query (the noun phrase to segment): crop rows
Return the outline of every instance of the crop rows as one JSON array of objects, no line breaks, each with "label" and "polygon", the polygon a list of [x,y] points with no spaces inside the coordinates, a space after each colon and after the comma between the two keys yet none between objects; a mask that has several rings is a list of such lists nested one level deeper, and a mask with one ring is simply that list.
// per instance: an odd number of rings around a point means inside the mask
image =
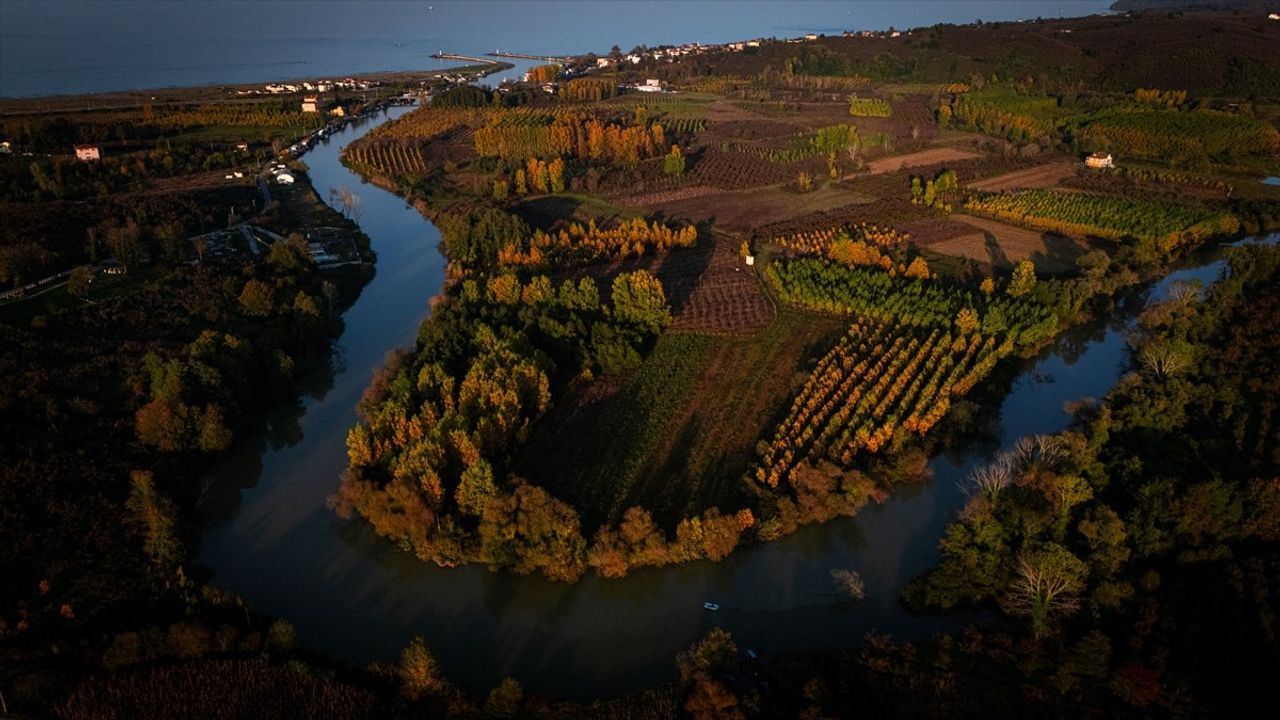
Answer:
[{"label": "crop rows", "polygon": [[1215,158],[1248,155],[1274,156],[1280,149],[1280,130],[1245,114],[1200,110],[1189,112],[1133,106],[1119,106],[1099,112],[1082,121],[1076,138],[1086,147],[1106,147],[1125,158],[1136,158],[1166,162],[1173,160],[1187,161],[1200,157]]},{"label": "crop rows", "polygon": [[909,242],[910,236],[890,226],[881,227],[877,224],[862,223],[799,232],[774,238],[773,242],[781,247],[804,254],[825,257],[829,255],[833,242],[842,237],[847,237],[853,240],[860,240],[874,246],[883,247],[903,246]]},{"label": "crop rows", "polygon": [[553,265],[561,267],[632,256],[639,257],[651,251],[660,252],[678,247],[692,247],[698,238],[695,226],[687,225],[674,228],[657,221],[650,223],[640,218],[624,221],[614,228],[600,228],[591,219],[586,226],[576,223],[555,232],[535,231],[531,238],[520,245],[507,245],[498,251],[498,262],[503,265],[537,268]]},{"label": "crop rows", "polygon": [[264,127],[275,128],[294,128],[299,129],[319,126],[323,121],[317,120],[316,116],[296,111],[291,111],[260,105],[217,104],[215,105],[204,105],[163,115],[158,118],[158,124],[170,128],[183,128],[205,126]]},{"label": "crop rows", "polygon": [[706,120],[702,118],[684,117],[679,118],[665,118],[660,122],[667,131],[678,133],[692,133],[701,132],[705,130],[707,126]]},{"label": "crop rows", "polygon": [[935,95],[968,93],[971,88],[967,83],[956,82],[954,83],[912,83],[888,84],[881,87],[882,92],[893,94],[910,95]]},{"label": "crop rows", "polygon": [[810,258],[801,258],[796,260],[770,263],[765,273],[783,301],[817,311],[846,314],[894,321],[913,326],[951,326],[963,310],[972,310],[984,332],[991,334],[1008,332],[1019,343],[1035,342],[1047,335],[1056,325],[1057,319],[1049,309],[1033,301],[1002,295],[990,296],[962,288],[918,280],[895,278],[875,268],[852,266]]},{"label": "crop rows", "polygon": [[892,107],[888,101],[877,98],[860,98],[855,96],[849,99],[849,115],[857,117],[870,117],[887,118],[892,116]]},{"label": "crop rows", "polygon": [[406,145],[401,143],[384,142],[373,142],[354,143],[345,153],[348,161],[358,170],[363,170],[372,175],[380,175],[392,179],[404,176],[421,176],[427,173],[428,165],[417,144]]},{"label": "crop rows", "polygon": [[1050,190],[1027,190],[1010,193],[975,194],[965,202],[967,211],[1017,223],[1042,231],[1079,235],[1088,235],[1117,240],[1129,237],[1157,240],[1163,243],[1194,242],[1217,235],[1232,234],[1238,230],[1239,222],[1234,215],[1161,200],[1058,192]]},{"label": "crop rows", "polygon": [[966,335],[938,326],[920,327],[890,319],[859,318],[833,350],[821,359],[762,452],[756,478],[774,488],[800,462],[825,458],[847,467],[859,453],[876,453],[900,431],[924,434],[946,415],[952,399],[962,396],[993,368],[998,359],[1012,350],[1012,343],[1000,343],[995,336],[974,332]]}]

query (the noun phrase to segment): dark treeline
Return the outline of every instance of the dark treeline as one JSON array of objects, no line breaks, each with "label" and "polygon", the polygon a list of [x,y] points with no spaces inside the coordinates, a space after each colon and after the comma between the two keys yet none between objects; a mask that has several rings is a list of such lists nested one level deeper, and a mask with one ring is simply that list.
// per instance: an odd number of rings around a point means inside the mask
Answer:
[{"label": "dark treeline", "polygon": [[1081,407],[1075,428],[1056,436],[1026,438],[969,477],[970,500],[943,538],[941,564],[907,588],[905,599],[914,608],[931,610],[997,608],[1013,625],[944,636],[916,645],[874,636],[866,647],[832,656],[788,659],[771,668],[784,692],[769,702],[807,716],[848,717],[849,709],[896,716],[998,716],[1105,717],[1243,714],[1274,705],[1280,646],[1275,633],[1280,596],[1277,544],[1280,539],[1280,445],[1275,406],[1280,352],[1273,324],[1279,305],[1280,250],[1248,246],[1232,252],[1230,276],[1201,295],[1197,286],[1174,287],[1173,298],[1150,306],[1140,319],[1127,374],[1102,402]]}]

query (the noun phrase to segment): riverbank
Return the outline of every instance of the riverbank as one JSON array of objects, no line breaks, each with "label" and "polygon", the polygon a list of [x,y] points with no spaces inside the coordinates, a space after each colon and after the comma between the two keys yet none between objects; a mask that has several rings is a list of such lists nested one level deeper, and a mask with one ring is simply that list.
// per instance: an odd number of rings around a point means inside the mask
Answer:
[{"label": "riverbank", "polygon": [[[254,477],[251,486],[224,501],[242,508],[212,528],[204,540],[202,561],[215,569],[217,582],[252,599],[263,610],[293,620],[303,644],[354,663],[390,657],[415,633],[426,637],[447,675],[477,690],[492,686],[505,675],[517,676],[528,689],[581,699],[620,694],[671,678],[670,658],[715,624],[731,629],[741,644],[771,656],[857,642],[871,628],[912,639],[959,628],[964,619],[912,616],[898,605],[898,591],[937,560],[936,542],[952,513],[963,501],[958,482],[995,451],[1029,432],[1052,432],[1068,426],[1067,402],[1105,394],[1121,368],[1125,350],[1123,323],[1089,323],[1064,332],[1031,360],[1009,361],[1022,369],[1006,381],[1011,391],[995,401],[997,425],[932,459],[927,483],[899,485],[886,503],[865,508],[856,518],[809,526],[784,539],[741,549],[719,564],[704,563],[637,571],[621,581],[589,577],[570,587],[532,577],[497,575],[477,566],[447,569],[426,566],[358,526],[337,524],[322,504],[335,485],[314,482],[345,464],[341,443],[355,416],[351,409],[384,352],[411,344],[427,298],[444,280],[444,258],[428,246],[439,241],[420,212],[389,193],[371,187],[366,200],[377,203],[365,223],[376,248],[395,248],[396,258],[379,260],[383,269],[362,300],[378,295],[377,304],[352,310],[400,328],[392,335],[376,330],[377,343],[362,331],[341,341],[355,355],[323,399],[307,400],[301,419],[302,441],[288,448],[249,447],[232,463],[215,471],[215,486],[242,486],[232,478]],[[867,586],[867,600],[853,606],[828,593],[831,569],[856,567]],[[325,168],[323,178],[345,177],[339,153],[355,136],[347,132],[319,146],[311,164]],[[406,270],[425,262],[431,273],[426,283]],[[722,607],[714,614],[701,608],[709,597]],[[426,246],[419,238],[422,231],[433,232]]]}]

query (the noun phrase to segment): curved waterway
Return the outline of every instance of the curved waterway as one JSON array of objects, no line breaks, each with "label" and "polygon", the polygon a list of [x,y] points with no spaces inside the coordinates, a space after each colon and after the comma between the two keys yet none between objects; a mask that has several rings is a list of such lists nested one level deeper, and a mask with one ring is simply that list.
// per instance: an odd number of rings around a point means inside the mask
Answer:
[{"label": "curved waterway", "polygon": [[[355,663],[394,658],[413,636],[422,635],[440,659],[445,675],[481,692],[512,675],[528,689],[577,699],[616,695],[674,677],[673,656],[717,624],[731,631],[741,647],[772,653],[855,645],[872,629],[906,639],[957,628],[959,618],[912,616],[896,600],[905,583],[937,562],[937,541],[963,498],[956,481],[1024,434],[1058,432],[1069,424],[1065,403],[1104,395],[1124,370],[1124,332],[1133,314],[1065,333],[1017,376],[984,438],[934,458],[930,482],[901,487],[886,504],[866,508],[858,517],[810,527],[780,541],[739,550],[725,561],[639,571],[620,581],[589,576],[571,586],[468,567],[447,570],[424,564],[373,535],[361,521],[341,522],[324,506],[345,466],[345,434],[357,418],[353,407],[388,350],[410,346],[445,273],[435,228],[397,196],[361,182],[338,162],[339,149],[380,122],[408,111],[397,107],[381,117],[349,126],[305,155],[313,182],[323,197],[331,187],[355,187],[363,202],[362,225],[378,255],[376,275],[347,313],[332,370],[315,376],[298,405],[279,409],[263,436],[240,443],[228,459],[210,471],[209,526],[202,543],[201,561],[214,570],[217,585],[245,596],[258,610],[291,620],[304,647]],[[868,598],[854,606],[831,593],[831,569],[855,568],[864,578]],[[1147,297],[1162,297],[1172,281],[1192,279],[1212,282],[1221,271],[1221,262],[1201,260],[1202,265],[1173,273],[1147,291]],[[722,607],[717,613],[701,608],[710,599]]]}]

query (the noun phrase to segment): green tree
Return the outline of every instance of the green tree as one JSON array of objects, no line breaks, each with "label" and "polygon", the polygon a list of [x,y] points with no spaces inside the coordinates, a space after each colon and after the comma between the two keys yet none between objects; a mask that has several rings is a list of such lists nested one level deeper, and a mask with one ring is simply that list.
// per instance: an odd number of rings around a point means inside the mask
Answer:
[{"label": "green tree", "polygon": [[1051,629],[1053,620],[1059,616],[1072,613],[1079,607],[1078,595],[1084,588],[1089,566],[1060,545],[1050,544],[1039,550],[1024,552],[1017,560],[1014,579],[1008,591],[1001,600],[1001,606],[1011,615],[1028,617],[1033,635],[1038,638],[1045,636]]},{"label": "green tree", "polygon": [[143,535],[143,549],[156,567],[163,572],[169,571],[182,560],[183,551],[175,530],[175,510],[171,501],[156,489],[153,473],[147,471],[133,471],[130,478],[131,490],[125,504],[127,513],[126,522]]},{"label": "green tree", "polygon": [[681,679],[686,683],[691,682],[697,674],[702,673],[712,676],[720,675],[732,665],[738,649],[729,632],[719,627],[715,627],[702,639],[692,644],[686,651],[679,654],[676,661]]},{"label": "green tree", "polygon": [[456,500],[459,507],[463,512],[476,517],[480,516],[489,500],[497,496],[498,490],[493,478],[492,469],[489,463],[483,459],[479,459],[463,471],[458,485],[455,491]]},{"label": "green tree", "polygon": [[664,173],[670,176],[679,176],[683,174],[685,169],[685,159],[678,145],[673,144],[668,155],[664,158]]},{"label": "green tree", "polygon": [[612,285],[612,313],[616,319],[637,326],[650,335],[658,335],[671,321],[671,312],[660,281],[648,271],[639,270],[631,273],[622,274],[615,278]]},{"label": "green tree", "polygon": [[1037,281],[1034,263],[1030,260],[1023,260],[1018,262],[1013,271],[1010,283],[1006,292],[1010,297],[1021,297],[1026,295],[1034,289]]}]

